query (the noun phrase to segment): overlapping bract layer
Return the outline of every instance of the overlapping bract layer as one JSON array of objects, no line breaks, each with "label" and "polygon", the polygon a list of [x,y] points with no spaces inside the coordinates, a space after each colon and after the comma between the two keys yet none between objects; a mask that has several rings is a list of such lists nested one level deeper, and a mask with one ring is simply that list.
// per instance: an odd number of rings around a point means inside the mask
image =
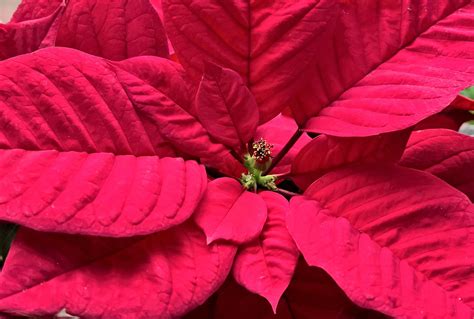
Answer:
[{"label": "overlapping bract layer", "polygon": [[474,285],[471,279],[474,274],[472,266],[474,258],[473,249],[474,207],[465,195],[429,174],[415,170],[388,165],[370,166],[365,165],[338,170],[325,175],[306,190],[305,197],[292,198],[288,221],[288,227],[300,250],[310,265],[321,267],[329,273],[355,303],[397,317],[415,318],[421,313],[430,318],[471,318],[472,314]]},{"label": "overlapping bract layer", "polygon": [[[146,55],[169,57],[167,40],[163,26],[159,17],[149,0],[139,0],[131,1],[121,0],[117,1],[99,0],[88,1],[82,0],[63,0],[39,1],[23,0],[18,9],[13,15],[12,22],[22,24],[31,24],[37,19],[43,19],[56,11],[58,7],[66,6],[64,14],[59,20],[56,26],[57,31],[51,44],[76,49],[112,60],[122,60],[132,57]],[[16,55],[27,52],[17,52]]]},{"label": "overlapping bract layer", "polygon": [[467,195],[471,200],[474,200],[474,172],[472,168],[474,167],[474,138],[447,130],[438,130],[434,129],[430,130],[414,132],[410,138],[406,149],[400,161],[400,165],[425,171],[438,177],[455,187]]},{"label": "overlapping bract layer", "polygon": [[193,224],[186,224],[153,235],[123,239],[115,239],[41,233],[25,229],[18,233],[8,260],[0,276],[0,310],[15,314],[27,314],[33,316],[52,316],[63,309],[78,316],[89,318],[106,318],[123,316],[149,318],[175,318],[183,315],[206,300],[224,281],[230,269],[235,251],[234,247],[221,244],[206,245],[204,235]]},{"label": "overlapping bract layer", "polygon": [[[24,1],[7,28],[19,28],[13,42],[2,41],[12,49],[8,57],[55,44],[73,49],[48,49],[0,62],[0,219],[12,221],[37,230],[98,235],[89,237],[43,233],[21,228],[0,278],[0,311],[50,317],[63,309],[75,315],[95,318],[120,316],[162,318],[180,317],[203,302],[221,285],[233,265],[233,277],[245,288],[266,298],[280,318],[320,316],[326,318],[380,317],[353,306],[320,269],[315,269],[324,285],[301,281],[301,269],[294,272],[299,249],[310,264],[324,268],[356,304],[399,317],[472,318],[473,204],[460,191],[471,197],[472,139],[449,131],[435,130],[413,133],[400,161],[410,127],[446,108],[462,88],[472,85],[473,2],[468,0],[398,1],[230,1],[164,0],[166,24],[179,58],[192,82],[178,64],[151,55],[167,56],[166,37],[158,15],[148,1],[68,0],[64,16],[60,17],[61,1]],[[307,192],[290,200],[268,191],[249,192],[228,176],[239,177],[244,170],[241,160],[251,141],[264,136],[277,154],[291,138],[302,134],[303,123],[305,130],[335,135],[321,135],[304,147],[310,138],[305,133],[271,173],[288,173],[291,167],[294,181]],[[212,298],[214,316],[249,316],[225,304],[248,296],[231,283]],[[271,308],[252,295],[249,302],[257,307],[252,315],[270,317]],[[472,107],[459,98],[450,107],[467,110]],[[208,178],[196,160],[207,166],[211,174]],[[213,179],[196,211],[208,179]],[[307,299],[315,293],[322,297],[318,303]],[[274,187],[297,188],[288,181]],[[277,188],[289,198],[293,193]],[[161,0],[152,2],[158,10]]]},{"label": "overlapping bract layer", "polygon": [[45,151],[28,151],[15,149],[13,150],[0,150],[0,219],[44,231],[118,237],[148,234],[163,230],[181,223],[188,219],[194,211],[207,185],[207,177],[203,168],[194,161],[184,161],[178,158],[159,158],[155,156],[136,157],[131,155],[115,155],[108,153],[92,153]]},{"label": "overlapping bract layer", "polygon": [[165,0],[163,3],[166,29],[180,61],[193,77],[198,80],[201,75],[205,61],[210,61],[238,72],[243,78],[257,100],[260,112],[260,122],[267,122],[281,111],[300,87],[303,80],[300,75],[316,56],[318,43],[316,39],[324,33],[333,19],[336,12],[336,5],[333,0],[309,1],[275,1],[258,3],[253,1],[199,1]]},{"label": "overlapping bract layer", "polygon": [[[474,77],[472,67],[474,36],[471,31],[474,12],[474,4],[468,0],[407,1],[369,1],[365,2],[347,1],[342,3],[335,31],[318,44],[323,48],[311,74],[309,87],[304,88],[294,112],[301,122],[306,122],[306,128],[311,131],[341,136],[368,136],[407,128],[447,107],[461,90],[471,85]],[[307,115],[316,115],[311,119],[307,121]]]}]

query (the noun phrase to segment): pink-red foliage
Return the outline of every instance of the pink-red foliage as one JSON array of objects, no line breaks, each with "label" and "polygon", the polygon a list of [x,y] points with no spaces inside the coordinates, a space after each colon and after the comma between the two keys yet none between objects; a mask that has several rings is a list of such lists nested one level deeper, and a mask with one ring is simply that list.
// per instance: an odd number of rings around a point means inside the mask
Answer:
[{"label": "pink-red foliage", "polygon": [[473,138],[443,128],[455,128],[471,117],[472,101],[458,93],[474,83],[474,2],[470,0],[399,1],[297,0],[254,1],[228,0],[24,0],[9,23],[0,25],[0,221],[20,226],[0,275],[0,315],[52,317],[62,311],[85,318],[292,318],[474,318],[474,211]]}]

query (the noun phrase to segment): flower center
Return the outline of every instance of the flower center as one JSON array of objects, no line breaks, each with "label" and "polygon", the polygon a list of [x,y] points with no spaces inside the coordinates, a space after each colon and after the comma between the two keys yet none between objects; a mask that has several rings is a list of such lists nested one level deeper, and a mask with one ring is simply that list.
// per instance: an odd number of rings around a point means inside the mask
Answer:
[{"label": "flower center", "polygon": [[240,181],[244,188],[257,190],[258,186],[271,190],[277,190],[276,183],[276,176],[272,175],[264,175],[264,172],[270,167],[272,160],[271,151],[274,146],[270,144],[262,138],[252,144],[252,155],[246,154],[244,158],[244,164],[248,171],[247,174],[242,174]]},{"label": "flower center", "polygon": [[271,162],[271,153],[273,146],[274,145],[269,144],[267,141],[262,138],[260,138],[260,140],[252,144],[253,155],[257,161],[257,162],[264,163],[270,160]]}]

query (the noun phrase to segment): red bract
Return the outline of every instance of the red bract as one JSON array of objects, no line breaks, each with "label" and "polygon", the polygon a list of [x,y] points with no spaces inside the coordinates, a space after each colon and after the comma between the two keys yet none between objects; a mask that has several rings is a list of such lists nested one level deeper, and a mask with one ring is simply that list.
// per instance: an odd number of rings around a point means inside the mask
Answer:
[{"label": "red bract", "polygon": [[222,178],[213,181],[209,184],[203,199],[194,216],[197,224],[203,229],[207,236],[208,243],[221,239],[229,240],[239,244],[252,240],[260,233],[267,218],[267,208],[264,201],[256,194],[245,190],[240,183],[233,179],[227,178]]},{"label": "red bract", "polygon": [[288,227],[299,248],[310,265],[321,267],[329,273],[354,302],[362,306],[378,310],[395,317],[416,318],[421,314],[431,318],[470,318],[472,314],[474,283],[470,279],[474,274],[472,266],[474,239],[472,232],[474,225],[474,206],[464,194],[426,173],[393,166],[373,166],[368,170],[366,165],[337,170],[322,177],[307,189],[304,197],[293,197],[288,218]]},{"label": "red bract", "polygon": [[2,178],[0,182],[0,192],[2,196],[0,207],[0,218],[39,230],[119,237],[151,233],[168,228],[183,222],[192,214],[207,184],[205,172],[197,163],[176,158],[159,158],[155,156],[136,157],[131,155],[116,156],[109,153],[99,153],[89,154],[81,152],[31,151],[14,149],[0,151],[1,164],[0,171]]},{"label": "red bract", "polygon": [[[435,0],[428,2],[408,1],[369,1],[365,2],[341,1],[335,29],[317,44],[323,48],[314,64],[308,87],[302,89],[298,104],[292,109],[309,131],[326,133],[341,136],[367,136],[406,128],[431,115],[440,111],[452,102],[459,91],[472,84],[473,37],[471,33],[474,5],[471,0]],[[308,122],[307,115],[314,115]]]},{"label": "red bract", "polygon": [[[296,248],[284,225],[284,213],[287,209],[288,201],[280,195],[265,191],[257,194],[256,189],[261,186],[269,188],[275,187],[272,176],[267,176],[269,184],[265,185],[259,179],[270,163],[266,158],[260,158],[261,147],[271,147],[270,145],[253,143],[253,157],[246,156],[244,164],[250,173],[242,176],[242,183],[256,192],[246,191],[238,181],[228,178],[220,178],[211,182],[194,216],[196,223],[204,230],[208,241],[225,240],[238,244],[245,244],[238,254],[234,268],[234,276],[238,282],[250,290],[267,298],[275,311],[281,296],[291,280],[298,256]],[[230,70],[223,69],[215,65],[209,65],[200,84],[197,96],[197,112],[201,120],[215,138],[232,147],[235,155],[244,154],[248,144],[255,135],[258,122],[258,115],[255,101],[248,89],[244,85],[238,74]],[[244,180],[247,176],[251,180]],[[214,105],[213,109],[208,107]]]},{"label": "red bract", "polygon": [[234,277],[238,283],[250,290],[265,297],[270,303],[275,313],[281,296],[286,289],[295,269],[298,257],[298,251],[293,241],[286,228],[285,215],[288,208],[288,203],[286,199],[279,195],[271,192],[262,192],[261,195],[265,201],[268,209],[268,216],[267,221],[259,238],[243,246],[240,250],[234,265]]},{"label": "red bract", "polygon": [[303,148],[297,155],[292,163],[291,172],[292,179],[300,188],[305,189],[315,180],[331,170],[353,163],[377,163],[381,161],[388,162],[395,162],[399,160],[402,154],[409,135],[409,131],[405,131],[372,137],[356,138],[343,138],[323,135],[314,139]]},{"label": "red bract", "polygon": [[474,165],[474,139],[468,136],[459,134],[455,132],[447,130],[428,130],[416,132],[411,136],[406,149],[400,161],[400,165],[428,172],[440,178],[469,196],[472,202],[474,198],[474,172],[472,168]]},{"label": "red bract", "polygon": [[241,151],[241,147],[246,147],[247,142],[252,139],[258,124],[259,115],[256,102],[248,89],[243,82],[238,73],[228,69],[224,69],[214,64],[208,63],[197,93],[196,102],[197,113],[203,124],[209,133],[217,140],[231,148]]},{"label": "red bract", "polygon": [[331,278],[321,268],[309,267],[301,260],[297,267],[293,278],[285,294],[285,298],[280,302],[276,314],[273,314],[270,305],[262,298],[247,291],[231,280],[225,283],[216,294],[213,299],[189,314],[185,319],[216,319],[221,318],[238,319],[242,318],[255,319],[283,319],[306,318],[343,319],[377,319],[388,318],[382,314],[361,308],[351,302],[344,293]]},{"label": "red bract", "polygon": [[[253,2],[232,2],[226,6],[220,1],[201,1],[163,0],[168,33],[185,68],[197,77],[201,74],[203,62],[209,60],[239,72],[255,95],[260,109],[260,121],[266,122],[290,103],[299,122],[307,122],[305,128],[310,131],[345,136],[367,136],[406,128],[446,107],[459,91],[472,84],[473,73],[469,67],[473,58],[471,23],[474,6],[469,0],[435,0],[429,6],[423,3],[385,1],[382,5],[374,0],[364,4],[354,1],[272,1],[258,5]],[[297,98],[299,103],[291,103],[291,98]],[[310,115],[318,115],[308,121]]]},{"label": "red bract", "polygon": [[[161,0],[112,1],[100,0],[38,1],[24,0],[10,23],[0,29],[6,40],[0,43],[0,73],[0,220],[20,226],[0,276],[0,312],[6,314],[51,317],[61,311],[84,318],[177,318],[276,318],[444,318],[471,319],[474,314],[474,230],[473,185],[474,143],[472,137],[441,129],[421,131],[417,128],[456,127],[471,116],[469,100],[455,99],[460,90],[472,84],[474,2],[466,0],[400,1],[243,1],[163,0],[165,27],[160,23]],[[175,48],[179,64],[168,59],[167,34]],[[0,235],[1,253],[6,247]]]},{"label": "red bract", "polygon": [[[162,24],[158,15],[148,0],[137,0],[131,1],[121,0],[117,1],[99,0],[90,1],[80,0],[67,0],[67,7],[56,28],[58,33],[51,45],[63,46],[78,49],[88,53],[114,60],[120,60],[136,56],[145,55],[168,56],[168,50],[167,41]],[[38,1],[24,0],[12,18],[12,22],[19,22],[20,26],[31,22],[25,20],[38,19],[44,20],[60,7],[63,1]],[[33,50],[17,52],[15,55],[33,51]],[[19,38],[16,43],[22,43]],[[28,38],[24,36],[23,41]]]},{"label": "red bract", "polygon": [[19,231],[9,259],[1,275],[0,310],[23,314],[51,315],[65,309],[74,314],[88,318],[100,318],[128,316],[171,318],[179,317],[206,300],[209,295],[219,287],[226,277],[235,251],[234,247],[221,244],[207,246],[202,235],[196,227],[186,224],[168,231],[148,236],[117,240],[104,238],[84,237],[56,234],[44,234],[28,230]]},{"label": "red bract", "polygon": [[218,1],[201,1],[163,0],[166,27],[179,59],[183,65],[196,80],[200,77],[204,62],[210,61],[237,71],[243,78],[257,100],[260,112],[260,122],[266,122],[278,114],[299,88],[304,80],[300,75],[311,62],[318,47],[317,39],[329,29],[337,11],[336,2],[331,0],[315,1],[271,1],[259,3],[250,1],[236,1],[225,3]]},{"label": "red bract", "polygon": [[139,0],[129,1],[125,0],[113,1],[96,0],[92,1],[80,0],[69,0],[68,8],[65,12],[58,35],[57,45],[74,48],[113,60],[121,60],[131,57],[145,55],[168,56],[168,47],[162,24],[158,15],[148,0]]}]

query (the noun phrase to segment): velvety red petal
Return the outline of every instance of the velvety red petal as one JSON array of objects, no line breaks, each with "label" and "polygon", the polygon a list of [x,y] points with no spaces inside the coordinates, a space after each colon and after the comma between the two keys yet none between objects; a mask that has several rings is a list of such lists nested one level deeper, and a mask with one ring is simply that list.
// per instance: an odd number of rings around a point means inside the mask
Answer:
[{"label": "velvety red petal", "polygon": [[113,239],[42,233],[22,228],[17,235],[0,276],[0,311],[15,314],[52,317],[64,308],[69,314],[85,318],[102,318],[135,317],[139,314],[141,318],[175,318],[181,316],[202,303],[221,285],[230,270],[235,251],[234,247],[221,244],[206,245],[205,238],[198,228],[191,223],[149,236],[124,239]]},{"label": "velvety red petal", "polygon": [[184,161],[179,158],[159,158],[155,156],[136,157],[131,155],[116,156],[109,153],[97,153],[91,154],[75,152],[40,151],[0,150],[0,219],[43,231],[122,237],[153,233],[181,223],[189,218],[199,202],[207,184],[207,178],[204,168],[193,161]]},{"label": "velvety red petal", "polygon": [[291,178],[300,188],[305,189],[318,178],[327,172],[336,168],[358,163],[375,163],[386,162],[393,163],[399,160],[404,150],[410,131],[399,132],[370,137],[363,137],[345,138],[323,135],[318,136],[309,143],[296,155],[291,167]]},{"label": "velvety red petal", "polygon": [[166,29],[180,61],[197,81],[203,72],[204,62],[209,61],[239,72],[254,95],[260,108],[260,122],[266,122],[278,114],[289,102],[305,79],[301,74],[314,58],[319,49],[316,39],[328,30],[324,29],[335,19],[336,7],[333,0],[314,1],[284,0],[262,2],[222,1],[214,0],[210,1],[194,0],[190,1],[176,0],[164,0],[163,5]]},{"label": "velvety red petal", "polygon": [[410,138],[406,149],[400,161],[400,165],[428,172],[442,179],[466,194],[473,202],[474,198],[474,138],[454,131],[438,129],[430,129],[432,130],[417,131],[413,132]]},{"label": "velvety red petal", "polygon": [[297,245],[308,263],[325,269],[356,304],[379,311],[397,318],[419,318],[421,313],[426,318],[469,318],[473,317],[474,295],[473,269],[474,255],[474,206],[464,194],[428,173],[392,165],[376,165],[372,164],[338,170],[324,175],[308,188],[304,197],[294,197],[290,203],[290,211],[287,221],[288,228]]},{"label": "velvety red petal", "polygon": [[289,203],[284,197],[276,193],[266,191],[259,194],[264,200],[266,204],[268,212],[267,220],[259,238],[251,242],[240,247],[234,263],[233,274],[236,281],[249,290],[266,298],[270,303],[275,313],[279,301],[283,293],[289,285],[297,263],[299,253],[286,227],[286,214],[289,208]]},{"label": "velvety red petal", "polygon": [[196,98],[196,106],[198,115],[201,122],[212,137],[217,141],[237,151],[245,150],[247,144],[253,137],[259,121],[258,107],[254,98],[249,90],[245,85],[239,74],[229,69],[221,67],[211,63],[207,63],[205,72],[199,86]]},{"label": "velvety red petal", "polygon": [[310,131],[340,136],[368,136],[407,128],[447,107],[461,90],[472,84],[474,74],[471,67],[474,56],[474,36],[472,32],[474,5],[471,0],[433,0],[428,3],[421,1],[384,1],[371,0],[363,2],[351,1],[341,1],[333,32],[328,31],[326,38],[320,38],[318,45],[318,57],[306,76],[310,86],[301,89],[300,104],[294,104],[293,110],[300,122],[306,121],[309,115],[314,115],[305,125]]},{"label": "velvety red petal", "polygon": [[204,230],[208,243],[221,239],[228,240],[239,244],[248,242],[258,237],[262,229],[267,218],[267,208],[264,200],[258,194],[245,190],[237,180],[229,178],[219,178],[209,183],[206,191],[194,215],[195,222]]}]

